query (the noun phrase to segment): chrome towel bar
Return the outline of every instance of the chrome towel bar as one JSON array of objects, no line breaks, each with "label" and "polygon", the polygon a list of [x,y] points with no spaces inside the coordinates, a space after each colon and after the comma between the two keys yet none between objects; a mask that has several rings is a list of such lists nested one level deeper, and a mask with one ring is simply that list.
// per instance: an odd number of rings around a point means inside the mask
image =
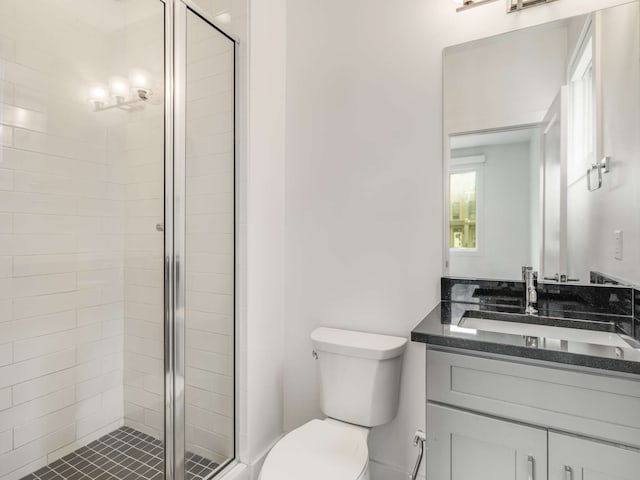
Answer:
[{"label": "chrome towel bar", "polygon": [[[587,185],[588,191],[592,192],[602,187],[603,181],[603,173],[608,173],[610,170],[610,157],[604,157],[603,159],[592,164],[590,168],[587,169]],[[597,171],[598,182],[596,187],[592,188],[591,178],[593,170]]]}]

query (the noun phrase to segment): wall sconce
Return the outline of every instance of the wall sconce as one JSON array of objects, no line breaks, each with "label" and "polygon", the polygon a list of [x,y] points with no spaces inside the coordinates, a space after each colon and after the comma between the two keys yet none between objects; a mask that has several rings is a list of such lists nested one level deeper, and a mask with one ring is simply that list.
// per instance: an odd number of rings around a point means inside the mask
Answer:
[{"label": "wall sconce", "polygon": [[[507,13],[513,13],[528,8],[556,1],[557,0],[507,0]],[[460,6],[455,10],[458,12],[464,11],[472,8],[496,1],[497,0],[452,0],[452,2]]]},{"label": "wall sconce", "polygon": [[102,111],[116,108],[127,111],[131,111],[141,109],[140,103],[148,101],[153,94],[151,87],[151,78],[147,71],[138,69],[131,72],[129,79],[122,76],[113,76],[109,79],[109,83],[108,87],[101,83],[95,84],[90,88],[88,102],[93,105],[95,111]]},{"label": "wall sconce", "polygon": [[150,75],[145,70],[138,69],[131,72],[130,78],[131,82],[131,86],[141,100],[147,100],[152,96],[152,91],[150,87],[151,83],[151,79]]},{"label": "wall sconce", "polygon": [[507,13],[511,13],[519,11],[528,8],[552,2],[557,0],[508,0]]},{"label": "wall sconce", "polygon": [[456,12],[460,12],[479,6],[496,1],[497,0],[452,0],[453,3],[460,6],[456,10]]}]

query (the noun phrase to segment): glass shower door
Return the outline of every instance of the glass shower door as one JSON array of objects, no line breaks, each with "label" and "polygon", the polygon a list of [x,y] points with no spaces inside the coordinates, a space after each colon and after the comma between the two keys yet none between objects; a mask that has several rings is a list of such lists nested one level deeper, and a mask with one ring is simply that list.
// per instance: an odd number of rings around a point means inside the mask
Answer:
[{"label": "glass shower door", "polygon": [[[176,114],[174,235],[178,281],[176,287],[176,344],[184,348],[176,350],[176,430],[184,424],[184,438],[176,438],[176,479],[184,472],[184,479],[204,478],[223,467],[235,457],[235,104],[235,42],[207,20],[206,14],[178,2],[176,14]],[[181,452],[184,445],[184,462]]]}]

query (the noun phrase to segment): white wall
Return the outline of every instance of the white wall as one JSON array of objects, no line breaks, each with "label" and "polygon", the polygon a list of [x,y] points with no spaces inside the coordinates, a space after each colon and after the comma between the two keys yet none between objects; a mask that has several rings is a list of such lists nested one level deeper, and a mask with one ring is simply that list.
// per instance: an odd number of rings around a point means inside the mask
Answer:
[{"label": "white wall", "polygon": [[285,355],[284,308],[284,286],[285,238],[284,234],[285,116],[286,9],[284,0],[252,0],[249,6],[248,40],[241,45],[241,76],[241,97],[242,111],[246,116],[246,123],[240,133],[248,149],[242,154],[240,199],[241,221],[239,228],[241,243],[239,255],[241,284],[240,288],[241,356],[240,459],[250,465],[252,478],[257,478],[260,464],[268,450],[282,434],[283,412],[283,366]]},{"label": "white wall", "polygon": [[527,29],[510,34],[508,42],[501,36],[448,48],[444,57],[444,74],[445,134],[540,123],[566,77],[568,30],[563,21],[531,30]]},{"label": "white wall", "polygon": [[529,172],[530,168],[530,142],[512,143],[451,150],[451,158],[479,155],[485,155],[485,163],[481,165],[478,205],[478,244],[479,248],[477,252],[450,252],[450,275],[468,277],[518,279],[523,265],[530,265],[530,218],[531,200]]},{"label": "white wall", "polygon": [[[320,412],[317,397],[317,371],[310,354],[309,334],[318,324],[406,335],[438,301],[442,259],[442,51],[444,47],[624,2],[613,0],[565,0],[507,16],[500,1],[457,14],[451,1],[356,2],[292,0],[287,3],[287,41],[286,300],[285,430],[294,428]],[[412,467],[416,452],[410,445],[415,428],[424,428],[424,346],[412,344],[406,354],[399,415],[391,424],[374,430],[370,438],[371,456],[398,472],[398,479]],[[273,352],[283,344],[274,341]]]},{"label": "white wall", "polygon": [[[361,4],[332,1],[320,2],[294,0],[288,3],[287,48],[287,199],[285,429],[291,430],[319,413],[317,364],[312,360],[309,336],[314,328],[321,325],[405,336],[438,300],[441,257],[441,161],[425,161],[428,144],[439,142],[439,131],[430,128],[429,111],[439,118],[439,104],[431,104],[424,90],[440,79],[427,62],[429,34],[423,28],[430,9],[428,2],[406,1],[389,4],[377,1]],[[415,429],[424,427],[424,346],[410,343],[405,356],[399,416],[390,424],[374,429],[370,437],[371,457],[398,472],[406,471],[415,458],[411,442]]]}]

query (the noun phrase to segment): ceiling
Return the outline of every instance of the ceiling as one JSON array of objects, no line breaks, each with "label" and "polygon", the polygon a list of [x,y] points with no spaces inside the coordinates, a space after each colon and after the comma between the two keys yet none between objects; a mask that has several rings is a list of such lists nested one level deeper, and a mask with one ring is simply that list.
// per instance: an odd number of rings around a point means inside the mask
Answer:
[{"label": "ceiling", "polygon": [[65,10],[72,16],[85,23],[105,32],[110,32],[121,29],[128,25],[132,24],[158,14],[161,10],[158,6],[162,3],[159,0],[52,0],[57,8]]},{"label": "ceiling", "polygon": [[501,145],[519,143],[529,143],[537,127],[528,127],[530,128],[513,129],[498,131],[485,132],[457,135],[450,137],[450,149],[456,149],[467,148],[491,145]]}]

